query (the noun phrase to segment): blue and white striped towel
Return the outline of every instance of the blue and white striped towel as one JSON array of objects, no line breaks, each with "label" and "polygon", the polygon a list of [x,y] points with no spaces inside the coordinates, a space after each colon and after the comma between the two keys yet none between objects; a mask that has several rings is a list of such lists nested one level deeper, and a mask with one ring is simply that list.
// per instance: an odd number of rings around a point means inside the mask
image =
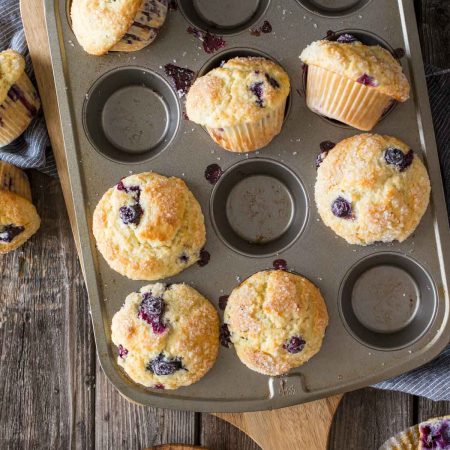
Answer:
[{"label": "blue and white striped towel", "polygon": [[[41,111],[38,116],[34,119],[25,133],[12,143],[4,147],[0,148],[0,159],[23,168],[36,168],[53,176],[56,176],[56,168],[52,152],[49,146],[49,139]],[[21,53],[26,58],[26,72],[35,83],[33,70],[21,22],[18,0],[0,0],[0,51],[11,48]]]},{"label": "blue and white striped towel", "polygon": [[[374,387],[385,389],[396,390],[427,397],[433,400],[450,400],[450,344],[435,360],[411,372],[378,384]],[[427,80],[442,171],[447,197],[447,204],[450,205],[450,126],[449,122],[450,112],[450,71],[427,67]],[[12,144],[0,150],[0,158],[21,167],[29,168],[34,167],[51,174],[57,174],[51,149],[45,156],[45,150],[49,143],[47,134],[42,116],[38,116],[32,123],[28,130]],[[19,10],[19,0],[0,0],[0,50],[8,48],[14,48],[23,54],[27,61],[26,71],[32,77],[32,69],[22,27]]]}]

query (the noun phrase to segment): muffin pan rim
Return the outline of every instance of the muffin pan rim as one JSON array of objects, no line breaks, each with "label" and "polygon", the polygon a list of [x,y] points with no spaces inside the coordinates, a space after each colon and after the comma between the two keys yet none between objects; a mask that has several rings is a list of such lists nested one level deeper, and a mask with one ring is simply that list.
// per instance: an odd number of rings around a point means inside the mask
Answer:
[{"label": "muffin pan rim", "polygon": [[[418,236],[424,234],[426,225],[435,225],[437,250],[431,249],[439,263],[440,270],[436,271],[433,261],[419,261],[427,268],[430,263],[432,267],[431,272],[439,277],[437,289],[440,297],[440,309],[437,318],[446,325],[437,334],[421,339],[421,347],[407,359],[403,354],[401,363],[388,363],[384,369],[378,367],[375,373],[362,379],[354,376],[348,376],[332,385],[324,386],[317,385],[311,390],[308,385],[308,376],[305,377],[306,383],[294,396],[285,397],[274,391],[267,391],[267,396],[248,399],[225,398],[212,392],[205,398],[189,396],[189,388],[184,388],[174,393],[150,391],[131,384],[122,378],[123,373],[117,371],[114,363],[113,348],[107,343],[109,323],[106,316],[102,315],[105,307],[103,299],[99,297],[100,279],[95,276],[95,272],[102,264],[90,239],[89,220],[89,211],[85,204],[75,201],[75,206],[87,285],[94,322],[94,329],[100,361],[107,375],[123,395],[134,401],[155,406],[202,411],[250,411],[288,406],[367,385],[413,368],[424,361],[433,358],[448,341],[450,331],[448,325],[448,309],[447,275],[444,269],[450,265],[448,240],[445,235],[439,237],[439,233],[447,230],[447,219],[442,207],[444,203],[441,182],[433,177],[438,169],[437,154],[433,139],[431,119],[426,93],[420,51],[410,56],[410,64],[415,86],[414,101],[418,103],[424,128],[420,137],[423,148],[427,156],[427,161],[433,183],[433,198],[426,223],[417,231]],[[85,195],[89,188],[82,173],[84,168],[79,162],[79,146],[84,142],[83,138],[75,138],[75,131],[65,125],[64,134],[73,195]],[[61,116],[76,125],[73,109],[69,106],[73,100],[65,89],[64,74],[64,66],[57,38],[50,41],[54,64],[58,98]],[[407,51],[412,40],[414,48],[419,45],[412,6],[406,2],[403,6],[406,18],[406,24],[410,41],[406,41]],[[46,0],[46,7],[49,30],[53,36],[58,36],[54,0]],[[325,345],[321,352],[303,370],[307,372],[309,366],[320,367],[320,355],[325,353]],[[332,323],[327,332],[326,341],[331,340],[335,334]],[[331,233],[328,229],[324,236],[328,243],[334,242]],[[324,294],[330,312],[332,308],[333,299]],[[303,378],[302,374],[294,373],[282,379]],[[293,121],[292,114],[285,126],[287,134]],[[183,273],[186,280],[191,279],[193,274],[188,271]],[[296,270],[311,280],[311,275],[303,270]],[[199,291],[209,298],[204,288],[199,286]],[[276,383],[278,379],[269,379],[269,383]],[[295,105],[297,115],[299,106],[298,100]],[[395,247],[401,249],[406,247],[395,244]],[[177,175],[166,171],[161,174]],[[314,281],[320,288],[323,283]],[[433,214],[433,222],[430,222],[430,214]],[[337,240],[337,248],[343,248]],[[300,178],[305,173],[301,169]],[[202,143],[209,142],[201,138]],[[433,205],[441,205],[440,209]]]}]

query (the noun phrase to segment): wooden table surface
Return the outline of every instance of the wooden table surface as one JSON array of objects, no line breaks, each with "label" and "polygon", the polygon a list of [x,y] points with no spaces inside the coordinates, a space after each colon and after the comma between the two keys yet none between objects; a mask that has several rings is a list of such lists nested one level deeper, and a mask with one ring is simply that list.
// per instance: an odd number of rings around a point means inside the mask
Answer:
[{"label": "wooden table surface", "polygon": [[[140,449],[161,443],[178,442],[204,445],[213,450],[226,449],[250,450],[258,448],[247,436],[222,420],[207,414],[171,411],[138,406],[128,402],[117,393],[103,374],[96,357],[86,292],[59,182],[33,170],[30,175],[35,203],[42,219],[41,229],[33,239],[16,252],[0,257],[0,341],[1,351],[0,374],[0,448],[89,449]],[[330,450],[373,450],[393,434],[423,419],[450,413],[450,402],[432,402],[425,399],[394,392],[385,392],[368,388],[345,395],[335,417],[330,436]],[[450,0],[415,0],[416,10],[425,62],[450,71]]]}]

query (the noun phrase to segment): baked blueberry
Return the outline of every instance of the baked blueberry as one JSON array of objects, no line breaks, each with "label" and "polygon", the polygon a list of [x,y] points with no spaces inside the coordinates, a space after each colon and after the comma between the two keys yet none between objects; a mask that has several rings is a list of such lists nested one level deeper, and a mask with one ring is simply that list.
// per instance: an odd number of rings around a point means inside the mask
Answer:
[{"label": "baked blueberry", "polygon": [[358,41],[358,39],[352,35],[348,33],[343,33],[345,34],[341,34],[337,39],[337,42],[342,43],[350,43]]},{"label": "baked blueberry", "polygon": [[180,358],[172,358],[174,359],[164,357],[163,353],[160,353],[157,357],[150,361],[147,366],[147,370],[159,376],[170,375],[183,368]]},{"label": "baked blueberry", "polygon": [[256,82],[250,85],[250,91],[257,97],[256,104],[261,107],[263,107],[263,87],[264,83],[262,82]]},{"label": "baked blueberry", "polygon": [[151,328],[155,334],[162,334],[167,328],[163,321],[163,317],[165,310],[165,305],[164,300],[160,297],[156,297],[151,294],[153,293],[144,293],[142,301],[139,307],[138,317],[146,322],[153,327]]},{"label": "baked blueberry", "polygon": [[200,257],[197,263],[198,263],[199,266],[202,267],[208,264],[210,260],[211,255],[210,254],[207,250],[203,249],[200,252]]},{"label": "baked blueberry", "polygon": [[327,152],[334,148],[336,144],[334,142],[327,140],[325,141],[323,141],[319,144],[321,152]]},{"label": "baked blueberry", "polygon": [[119,345],[118,348],[118,353],[119,357],[123,359],[128,354],[128,350],[121,345]]},{"label": "baked blueberry", "polygon": [[342,218],[350,218],[352,214],[352,210],[351,205],[347,200],[342,197],[339,196],[332,204],[331,209],[332,209],[332,213],[337,217]]},{"label": "baked blueberry", "polygon": [[434,423],[430,422],[420,425],[420,437],[422,448],[440,450],[446,450],[450,449],[450,421],[447,419],[443,419],[441,420],[436,420]]},{"label": "baked blueberry", "polygon": [[287,270],[287,261],[283,259],[277,259],[273,261],[273,268],[277,270]]},{"label": "baked blueberry", "polygon": [[205,178],[210,182],[208,183],[215,184],[219,180],[223,173],[222,169],[221,168],[218,164],[209,164],[205,170]]},{"label": "baked blueberry", "polygon": [[401,172],[408,168],[412,163],[414,158],[414,154],[413,150],[409,150],[405,155],[400,149],[394,148],[387,148],[384,154],[384,158],[387,164],[396,166],[399,170]]},{"label": "baked blueberry", "polygon": [[298,336],[293,336],[289,341],[289,342],[284,345],[283,348],[290,353],[295,354],[301,352],[304,348],[306,344],[305,340]]},{"label": "baked blueberry", "polygon": [[122,222],[127,225],[128,224],[133,224],[138,225],[140,221],[143,211],[140,205],[138,204],[133,204],[135,205],[125,206],[121,207],[119,211]]},{"label": "baked blueberry", "polygon": [[11,225],[6,225],[1,229],[0,230],[0,242],[4,242],[9,243],[17,236],[22,233],[25,229],[23,226],[17,226],[10,224]]},{"label": "baked blueberry", "polygon": [[377,84],[373,77],[365,73],[359,77],[356,81],[366,86],[370,86],[373,87],[377,86]]},{"label": "baked blueberry", "polygon": [[223,324],[220,329],[220,341],[221,345],[227,348],[229,348],[229,347],[231,343],[231,335],[227,324]]},{"label": "baked blueberry", "polygon": [[276,79],[272,77],[267,73],[265,73],[265,77],[268,83],[275,89],[281,88],[279,83]]}]

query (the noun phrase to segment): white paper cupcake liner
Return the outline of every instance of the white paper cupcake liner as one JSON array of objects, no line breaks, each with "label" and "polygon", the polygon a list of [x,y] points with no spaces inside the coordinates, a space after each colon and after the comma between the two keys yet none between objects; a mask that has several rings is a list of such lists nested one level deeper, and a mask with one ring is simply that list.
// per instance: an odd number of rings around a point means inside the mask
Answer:
[{"label": "white paper cupcake liner", "polygon": [[239,125],[221,128],[215,128],[207,127],[208,132],[214,141],[223,148],[232,152],[251,152],[262,148],[269,144],[274,137],[280,133],[283,124],[286,99],[279,108],[271,111],[260,121],[253,123],[246,123]]},{"label": "white paper cupcake liner", "polygon": [[39,98],[33,85],[26,74],[24,73],[14,85],[10,89],[6,98],[0,106],[0,148],[10,143],[23,133],[29,125],[31,121],[36,115],[40,106]]},{"label": "white paper cupcake liner", "polygon": [[383,113],[392,101],[391,97],[381,93],[375,89],[357,82],[325,69],[316,66],[308,65],[307,88],[306,97],[307,105],[311,110],[319,114],[339,121],[364,131],[369,131],[374,127],[381,117]]}]

